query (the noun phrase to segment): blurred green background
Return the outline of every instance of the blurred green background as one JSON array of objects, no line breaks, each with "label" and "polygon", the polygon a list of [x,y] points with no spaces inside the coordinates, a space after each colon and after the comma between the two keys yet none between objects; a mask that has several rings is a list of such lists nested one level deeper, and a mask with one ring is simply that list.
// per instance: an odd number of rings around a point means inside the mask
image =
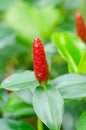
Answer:
[{"label": "blurred green background", "polygon": [[[51,42],[51,37],[54,32],[63,32],[68,31],[74,33],[76,36],[75,18],[75,14],[78,10],[79,11],[81,12],[85,20],[86,20],[86,0],[74,0],[76,1],[70,0],[0,0],[0,83],[5,77],[6,79],[7,74],[11,74],[21,72],[28,69],[29,70],[33,70],[32,46],[32,45],[34,38],[39,37],[43,42],[47,56],[48,61],[50,68],[51,79],[55,78],[55,77],[63,74],[68,73],[67,65],[66,61],[62,59],[58,53],[58,52],[54,46]],[[31,115],[34,113],[31,106],[30,113],[28,111],[28,106],[30,109],[30,106],[22,100],[12,94],[9,96],[5,90],[1,90],[0,93],[0,105],[1,117],[10,117],[19,120],[19,119],[26,120],[26,117],[31,116],[29,122],[33,123],[34,124],[33,118]],[[78,119],[81,113],[85,108],[86,107],[86,103],[80,99],[81,100],[69,102],[71,101],[65,101],[65,111],[64,115],[63,124],[62,123],[63,130],[75,130],[77,125]],[[16,108],[14,107],[17,106]]]}]

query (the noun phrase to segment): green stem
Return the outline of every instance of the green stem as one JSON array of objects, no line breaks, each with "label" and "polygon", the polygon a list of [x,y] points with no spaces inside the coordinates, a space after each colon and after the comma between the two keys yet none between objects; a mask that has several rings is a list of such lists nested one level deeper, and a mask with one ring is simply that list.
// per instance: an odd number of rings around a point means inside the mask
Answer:
[{"label": "green stem", "polygon": [[43,130],[43,125],[42,121],[38,118],[38,120],[37,124],[38,130]]},{"label": "green stem", "polygon": [[40,82],[40,86],[44,88],[46,87],[46,82]]}]

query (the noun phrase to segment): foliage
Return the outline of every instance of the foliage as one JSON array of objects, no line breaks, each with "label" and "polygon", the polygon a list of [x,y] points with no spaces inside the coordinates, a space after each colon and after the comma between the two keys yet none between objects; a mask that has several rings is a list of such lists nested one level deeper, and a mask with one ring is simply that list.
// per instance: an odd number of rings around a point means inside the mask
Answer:
[{"label": "foliage", "polygon": [[[86,123],[86,112],[85,107],[86,101],[85,96],[86,98],[86,46],[80,38],[76,35],[75,28],[75,14],[78,9],[83,15],[84,19],[86,19],[86,0],[77,0],[74,2],[71,0],[36,0],[0,0],[0,129],[3,130],[36,130],[34,129],[43,130],[49,130],[47,129],[56,130],[85,130]],[[36,79],[33,72],[33,65],[32,48],[33,38],[39,37],[43,42],[49,66],[50,74],[51,75],[49,81],[41,87],[39,82]]]}]

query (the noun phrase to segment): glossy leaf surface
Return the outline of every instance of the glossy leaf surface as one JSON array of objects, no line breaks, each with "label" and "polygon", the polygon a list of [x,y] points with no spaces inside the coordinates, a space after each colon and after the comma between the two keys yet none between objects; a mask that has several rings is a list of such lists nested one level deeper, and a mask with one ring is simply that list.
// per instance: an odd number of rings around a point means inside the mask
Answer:
[{"label": "glossy leaf surface", "polygon": [[80,62],[83,52],[85,48],[85,46],[83,42],[76,36],[75,36],[72,34],[67,32],[65,33],[60,33],[62,34],[58,33],[54,33],[53,35],[52,38],[53,43],[55,44],[59,52],[63,58],[67,61],[69,66],[70,72],[77,72],[78,66]]},{"label": "glossy leaf surface", "polygon": [[53,86],[54,86],[59,90],[64,98],[72,98],[70,99],[75,98],[85,97],[86,95],[86,74],[66,74],[64,75],[59,77],[52,81],[54,82],[52,82]]},{"label": "glossy leaf surface", "polygon": [[2,82],[1,87],[8,90],[17,91],[25,88],[29,88],[30,87],[31,89],[31,86],[33,90],[33,86],[38,86],[38,84],[37,80],[36,80],[33,72],[31,71],[26,71],[21,73],[11,75],[11,76],[7,78]]},{"label": "glossy leaf surface", "polygon": [[54,130],[60,130],[60,126],[62,121],[63,109],[63,100],[60,94],[57,89],[50,85],[47,85],[46,88],[41,88],[40,86],[36,88],[36,89],[33,96],[33,103],[34,109],[37,115],[49,129]]}]

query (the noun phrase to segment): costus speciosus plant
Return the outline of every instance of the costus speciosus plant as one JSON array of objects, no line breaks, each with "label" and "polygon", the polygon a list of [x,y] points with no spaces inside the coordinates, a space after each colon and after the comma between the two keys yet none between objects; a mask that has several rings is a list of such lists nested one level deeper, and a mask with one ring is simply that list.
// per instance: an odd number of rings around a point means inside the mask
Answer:
[{"label": "costus speciosus plant", "polygon": [[[86,75],[75,73],[66,74],[55,78],[56,79],[51,79],[50,74],[49,66],[47,60],[47,58],[45,52],[44,47],[41,40],[39,38],[35,38],[33,42],[32,49],[33,57],[34,71],[29,70],[19,73],[14,74],[9,76],[9,77],[2,81],[1,86],[1,88],[3,88],[7,90],[10,90],[18,96],[27,103],[29,104],[28,110],[28,112],[30,108],[30,111],[35,115],[36,114],[38,118],[37,127],[38,130],[44,130],[43,123],[51,130],[60,130],[62,125],[63,114],[64,110],[64,100],[69,99],[75,99],[82,98],[86,96]],[[32,126],[29,130],[33,130]],[[25,96],[22,95],[23,91]],[[78,49],[78,54],[79,52],[79,47]],[[31,111],[32,108],[33,111]]]}]

